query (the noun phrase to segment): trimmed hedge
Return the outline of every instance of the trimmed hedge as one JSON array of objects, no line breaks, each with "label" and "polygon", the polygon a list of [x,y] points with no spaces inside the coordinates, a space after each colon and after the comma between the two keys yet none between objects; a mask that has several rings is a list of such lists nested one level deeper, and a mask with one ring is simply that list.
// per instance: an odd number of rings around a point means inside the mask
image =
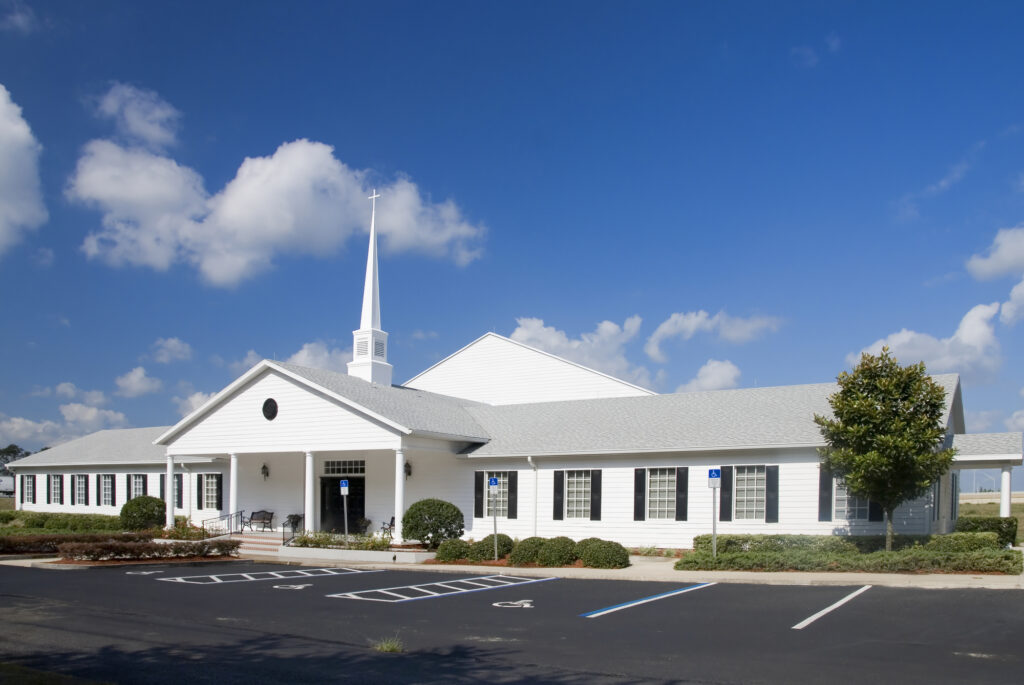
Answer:
[{"label": "trimmed hedge", "polygon": [[386,538],[363,535],[350,535],[347,542],[343,534],[335,534],[324,531],[306,531],[291,540],[290,546],[308,548],[352,549],[366,551],[387,551],[390,547],[390,541]]},{"label": "trimmed hedge", "polygon": [[464,533],[464,517],[461,510],[455,505],[446,501],[434,498],[421,500],[412,504],[402,517],[402,530],[404,537],[420,541],[430,549],[437,549],[441,542],[448,539],[460,538]]},{"label": "trimmed hedge", "polygon": [[585,566],[593,568],[623,568],[630,565],[628,552],[621,544],[611,541],[597,540],[585,546],[581,558]]},{"label": "trimmed hedge", "polygon": [[579,559],[583,558],[585,553],[590,546],[605,542],[604,540],[596,537],[590,537],[576,542],[574,552],[575,556]]},{"label": "trimmed hedge", "polygon": [[997,550],[1003,548],[999,543],[997,534],[993,532],[963,532],[935,536],[920,548],[925,550],[939,552],[962,553],[988,549]]},{"label": "trimmed hedge", "polygon": [[236,540],[213,540],[209,541],[179,541],[168,543],[108,541],[87,543],[83,542],[66,543],[59,545],[58,551],[64,559],[88,561],[113,560],[156,559],[201,556],[225,556],[234,554],[242,542]]},{"label": "trimmed hedge", "polygon": [[[472,544],[467,558],[472,561],[485,561],[494,559],[494,535],[492,534]],[[501,559],[510,554],[514,547],[514,542],[509,535],[498,533],[498,558]]]},{"label": "trimmed hedge", "polygon": [[105,534],[54,534],[11,536],[0,536],[0,553],[5,554],[40,553],[56,553],[60,544],[73,543],[99,543],[112,541],[125,542],[148,542],[152,540],[152,536],[146,533],[120,533],[115,535]]},{"label": "trimmed hedge", "polygon": [[957,519],[955,526],[955,532],[993,532],[997,534],[1000,546],[1006,547],[1015,544],[1018,530],[1018,519],[1013,517],[966,516],[962,516]]},{"label": "trimmed hedge", "polygon": [[542,545],[537,558],[538,563],[542,566],[551,567],[572,565],[577,559],[575,552],[575,542],[570,538],[561,536],[546,540]]},{"label": "trimmed hedge", "polygon": [[7,515],[0,518],[0,523],[10,524],[17,520],[21,521],[26,528],[51,529],[78,531],[89,531],[102,530],[119,531],[123,530],[119,516],[112,516],[96,514],[79,514],[26,511],[25,510],[0,512]]},{"label": "trimmed hedge", "polygon": [[464,540],[460,539],[450,539],[441,543],[438,548],[435,557],[436,560],[442,562],[454,562],[469,558],[471,544]]},{"label": "trimmed hedge", "polygon": [[128,530],[142,530],[163,525],[166,520],[166,503],[157,497],[142,495],[125,502],[120,511],[120,518],[122,526]]},{"label": "trimmed hedge", "polygon": [[890,552],[854,553],[837,553],[825,554],[805,549],[776,552],[720,553],[716,559],[708,552],[696,552],[687,555],[675,563],[676,570],[805,571],[868,572],[977,572],[1019,575],[1024,569],[1021,552],[1015,550],[983,549],[967,552],[935,551],[917,547]]},{"label": "trimmed hedge", "polygon": [[[821,553],[869,553],[885,549],[885,536],[807,535],[786,535],[730,534],[718,536],[717,547],[718,554],[747,552],[762,553],[779,553],[795,550],[806,550]],[[929,542],[933,536],[927,535],[895,535],[893,543],[894,551],[921,545]],[[712,553],[712,535],[699,535],[694,538],[694,551]]]},{"label": "trimmed hedge", "polygon": [[546,540],[541,537],[530,537],[520,541],[513,549],[509,557],[509,564],[516,566],[521,566],[538,562],[538,556],[541,549]]}]

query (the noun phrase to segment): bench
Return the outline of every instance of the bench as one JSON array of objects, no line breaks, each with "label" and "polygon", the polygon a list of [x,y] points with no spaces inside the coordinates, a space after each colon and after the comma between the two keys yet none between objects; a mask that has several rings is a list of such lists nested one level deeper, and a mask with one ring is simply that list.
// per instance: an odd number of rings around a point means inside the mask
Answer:
[{"label": "bench", "polygon": [[272,521],[275,513],[264,510],[255,511],[248,517],[242,517],[242,528],[249,527],[250,530],[255,530],[253,526],[256,525],[260,526],[260,530],[266,531],[273,529]]}]

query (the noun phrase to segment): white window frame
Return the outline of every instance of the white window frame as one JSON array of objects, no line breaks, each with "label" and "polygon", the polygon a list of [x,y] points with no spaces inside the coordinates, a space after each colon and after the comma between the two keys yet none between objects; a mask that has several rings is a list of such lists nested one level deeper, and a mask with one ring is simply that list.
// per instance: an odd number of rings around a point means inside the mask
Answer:
[{"label": "white window frame", "polygon": [[[484,518],[493,518],[496,512],[498,518],[507,518],[508,512],[508,485],[509,471],[486,471],[485,477]],[[492,497],[489,485],[489,479],[493,477],[498,478],[498,482],[497,491],[493,497],[494,501],[493,510],[492,507]]]},{"label": "white window frame", "polygon": [[35,499],[35,476],[30,474],[23,477],[23,487],[24,491],[22,497],[23,503],[33,503]]},{"label": "white window frame", "polygon": [[743,465],[734,467],[733,500],[733,520],[764,522],[765,518],[767,489],[766,484],[766,465]]},{"label": "white window frame", "polygon": [[849,521],[868,521],[870,516],[870,499],[849,493],[842,479],[836,478],[834,482],[833,493],[833,519]]},{"label": "white window frame", "polygon": [[54,504],[60,503],[62,498],[61,496],[63,487],[63,474],[52,474],[50,480],[50,502]]},{"label": "white window frame", "polygon": [[87,480],[88,476],[84,475],[73,475],[73,485],[75,489],[75,501],[77,505],[88,506]]},{"label": "white window frame", "polygon": [[673,467],[647,468],[647,518],[657,520],[674,520],[676,511],[676,485],[677,469]]},{"label": "white window frame", "polygon": [[110,474],[101,474],[100,482],[101,486],[101,495],[100,504],[103,506],[113,506],[113,491],[114,475]]},{"label": "white window frame", "polygon": [[131,499],[148,494],[145,490],[146,488],[146,479],[144,474],[130,474],[130,479]]},{"label": "white window frame", "polygon": [[323,466],[323,475],[364,475],[366,472],[365,460],[326,460]]},{"label": "white window frame", "polygon": [[221,474],[217,473],[204,474],[203,483],[204,493],[204,509],[217,510],[217,492],[220,482]]},{"label": "white window frame", "polygon": [[565,470],[564,483],[565,488],[564,495],[565,519],[584,519],[589,520],[591,515],[590,507],[592,488],[591,469],[583,469]]}]

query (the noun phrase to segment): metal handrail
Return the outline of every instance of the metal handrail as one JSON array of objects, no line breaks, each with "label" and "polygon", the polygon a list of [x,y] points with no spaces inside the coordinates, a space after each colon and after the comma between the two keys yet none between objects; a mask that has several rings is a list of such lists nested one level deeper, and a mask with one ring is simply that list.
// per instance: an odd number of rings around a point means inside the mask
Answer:
[{"label": "metal handrail", "polygon": [[287,516],[281,526],[282,534],[282,545],[287,546],[300,534],[305,532],[304,521],[304,516],[293,514]]},{"label": "metal handrail", "polygon": [[208,536],[230,535],[237,532],[241,532],[241,527],[242,511],[238,511],[202,521],[202,527]]}]

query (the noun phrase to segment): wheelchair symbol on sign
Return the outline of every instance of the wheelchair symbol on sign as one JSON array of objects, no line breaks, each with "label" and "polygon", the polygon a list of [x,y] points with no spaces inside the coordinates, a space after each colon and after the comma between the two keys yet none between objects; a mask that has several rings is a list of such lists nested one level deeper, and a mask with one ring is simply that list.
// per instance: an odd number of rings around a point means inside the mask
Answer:
[{"label": "wheelchair symbol on sign", "polygon": [[301,590],[311,586],[313,584],[299,584],[295,585],[274,585],[273,587],[274,589],[297,590]]},{"label": "wheelchair symbol on sign", "polygon": [[531,599],[523,599],[525,600],[502,602],[495,602],[492,606],[503,608],[534,608]]}]

